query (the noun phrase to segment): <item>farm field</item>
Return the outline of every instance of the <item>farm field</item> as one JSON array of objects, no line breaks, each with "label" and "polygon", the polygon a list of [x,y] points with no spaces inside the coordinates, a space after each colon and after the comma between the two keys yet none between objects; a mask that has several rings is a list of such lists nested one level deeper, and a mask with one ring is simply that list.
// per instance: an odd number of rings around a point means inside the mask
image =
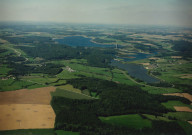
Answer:
[{"label": "farm field", "polygon": [[190,112],[168,112],[168,113],[163,115],[163,116],[168,117],[176,118],[178,120],[187,121],[191,121],[192,119],[192,113]]},{"label": "farm field", "polygon": [[26,129],[33,129],[50,128],[54,128],[55,114],[50,104],[51,100],[51,97],[50,92],[51,92],[55,91],[56,87],[46,87],[42,88],[38,88],[29,90],[25,89],[13,91],[0,92],[0,130],[5,130]]},{"label": "farm field", "polygon": [[169,102],[165,102],[161,104],[163,105],[167,108],[173,110],[175,110],[175,106],[180,107],[187,107],[192,109],[192,105],[188,105],[183,103],[180,101],[167,101]]},{"label": "farm field", "polygon": [[174,106],[174,109],[179,112],[192,112],[192,108],[191,110],[189,107],[184,107]]},{"label": "farm field", "polygon": [[0,92],[0,105],[3,104],[39,104],[50,105],[51,97],[50,92],[54,92],[56,88],[54,87],[44,87],[42,88],[38,88],[29,90],[27,89],[18,90],[14,91],[2,92]]},{"label": "farm field", "polygon": [[25,80],[26,81],[21,80],[7,79],[5,80],[0,80],[1,85],[0,87],[0,91],[10,91],[22,89],[26,88],[30,88],[32,89],[34,88],[45,87],[45,85],[34,83],[36,82],[32,82]]},{"label": "farm field", "polygon": [[74,88],[72,85],[68,84],[66,85],[59,86],[56,88],[58,88],[66,90],[77,93],[81,93],[81,90]]},{"label": "farm field", "polygon": [[73,90],[73,91],[61,88],[57,88],[55,92],[51,92],[51,95],[57,97],[58,96],[59,97],[63,97],[73,99],[95,99],[93,97],[80,93],[79,91],[77,92]]},{"label": "farm field", "polygon": [[181,125],[181,128],[182,126],[185,131],[187,135],[190,135],[192,132],[192,125],[191,127],[192,122],[191,124],[188,120],[188,122],[184,121],[178,121],[178,124]]},{"label": "farm field", "polygon": [[14,23],[12,24],[0,23],[0,127],[0,134],[7,135],[105,135],[126,135],[130,134],[168,135],[172,134],[185,135],[191,135],[192,129],[192,114],[191,69],[192,65],[191,46],[192,30],[183,28],[156,26],[138,26],[82,24],[56,24],[58,23],[44,24],[29,23]]},{"label": "farm field", "polygon": [[6,130],[25,129],[33,129],[50,128],[54,128],[55,114],[51,106],[49,105],[31,104],[6,104],[8,105],[3,104],[5,105],[0,105],[0,130]]},{"label": "farm field", "polygon": [[152,124],[150,120],[144,119],[139,115],[137,114],[132,114],[128,115],[115,116],[103,117],[99,117],[101,121],[103,121],[105,123],[118,126],[126,127],[130,128],[134,128],[139,129],[147,127],[151,128],[152,126]]},{"label": "farm field", "polygon": [[156,94],[164,94],[165,95],[167,93],[182,92],[181,90],[174,88],[170,88],[156,87],[150,86],[146,86],[141,88],[144,89],[142,90],[149,92],[147,93]]},{"label": "farm field", "polygon": [[168,118],[160,116],[156,116],[147,114],[141,114],[144,116],[148,119],[151,120],[157,120],[168,121],[166,122],[172,121],[168,119]]},{"label": "farm field", "polygon": [[171,93],[167,94],[162,94],[164,95],[177,96],[186,98],[192,102],[192,95],[188,93]]}]

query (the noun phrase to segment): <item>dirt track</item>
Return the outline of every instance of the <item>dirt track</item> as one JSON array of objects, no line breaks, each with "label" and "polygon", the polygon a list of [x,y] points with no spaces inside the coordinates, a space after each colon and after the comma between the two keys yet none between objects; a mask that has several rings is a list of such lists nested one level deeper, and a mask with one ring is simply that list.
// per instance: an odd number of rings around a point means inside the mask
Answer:
[{"label": "dirt track", "polygon": [[51,100],[51,97],[50,92],[56,91],[54,90],[57,88],[53,87],[44,87],[42,88],[38,88],[29,90],[27,89],[18,90],[14,91],[2,92],[0,92],[0,105],[5,104],[42,104],[49,105]]}]

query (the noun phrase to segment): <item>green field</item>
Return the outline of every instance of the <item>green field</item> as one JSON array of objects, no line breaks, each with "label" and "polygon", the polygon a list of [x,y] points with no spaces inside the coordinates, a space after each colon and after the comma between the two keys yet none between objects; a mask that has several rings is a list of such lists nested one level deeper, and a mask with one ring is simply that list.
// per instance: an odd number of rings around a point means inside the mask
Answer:
[{"label": "green field", "polygon": [[192,127],[191,124],[185,121],[178,121],[178,123],[184,130],[187,135],[191,135],[192,131]]},{"label": "green field", "polygon": [[116,116],[103,117],[99,117],[100,120],[105,123],[118,126],[126,127],[130,128],[141,129],[147,127],[151,128],[152,126],[152,124],[150,120],[145,119],[144,120],[141,116],[137,114],[132,114],[128,115],[124,115]]},{"label": "green field", "polygon": [[70,60],[66,60],[56,61],[52,61],[52,63],[57,64],[61,64],[69,67],[74,70],[76,71],[72,72],[67,71],[64,67],[64,69],[61,73],[57,75],[60,78],[65,79],[78,78],[78,77],[83,75],[88,77],[92,77],[105,79],[107,80],[111,79],[111,72],[110,74],[109,69],[105,68],[94,67],[88,66],[86,64],[86,60],[82,59],[78,60],[77,59],[74,59]]},{"label": "green field", "polygon": [[184,60],[174,60],[170,58],[165,59],[165,62],[161,63],[158,63],[159,67],[156,69],[154,69],[162,74],[159,76],[158,77],[168,82],[172,83],[183,84],[185,85],[190,84],[191,80],[191,78],[181,78],[183,74],[192,74],[191,69],[192,63],[189,62]]},{"label": "green field", "polygon": [[91,97],[83,94],[73,92],[69,90],[66,90],[58,88],[57,87],[56,91],[51,93],[52,96],[57,96],[73,99],[95,99]]},{"label": "green field", "polygon": [[33,82],[31,82],[20,80],[9,79],[7,80],[0,80],[0,91],[9,91],[21,89],[25,89],[27,88],[31,89],[41,87],[45,86],[44,85],[40,85]]},{"label": "green field", "polygon": [[174,106],[184,106],[188,107],[192,109],[192,105],[188,105],[183,103],[180,101],[167,101],[169,102],[165,102],[161,104],[163,105],[167,108],[175,111]]},{"label": "green field", "polygon": [[129,75],[125,76],[125,74],[122,74],[124,73],[120,70],[118,69],[114,69],[112,70],[113,74],[113,78],[112,81],[124,84],[131,85],[138,85],[138,84],[131,80],[127,77]]},{"label": "green field", "polygon": [[151,115],[149,114],[141,114],[144,116],[148,119],[151,120],[157,120],[168,121],[166,122],[170,121],[172,121],[165,117]]},{"label": "green field", "polygon": [[8,72],[12,69],[10,68],[8,68],[7,65],[0,65],[0,77],[6,77]]},{"label": "green field", "polygon": [[172,93],[176,93],[181,92],[183,91],[173,88],[168,88],[156,87],[150,86],[146,86],[141,88],[144,89],[142,90],[149,92],[147,93],[155,94],[159,94]]},{"label": "green field", "polygon": [[169,117],[174,118],[180,120],[187,121],[191,121],[192,119],[192,113],[190,112],[169,112],[166,114],[163,115],[168,118]]}]

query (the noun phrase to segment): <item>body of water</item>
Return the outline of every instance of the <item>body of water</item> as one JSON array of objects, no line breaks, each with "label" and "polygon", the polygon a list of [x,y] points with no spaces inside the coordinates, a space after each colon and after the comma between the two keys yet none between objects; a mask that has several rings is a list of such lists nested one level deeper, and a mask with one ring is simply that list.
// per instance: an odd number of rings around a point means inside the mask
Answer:
[{"label": "body of water", "polygon": [[66,37],[62,39],[56,39],[54,40],[60,44],[65,44],[71,46],[75,46],[76,48],[76,46],[91,47],[114,47],[115,49],[115,45],[109,44],[101,44],[95,43],[91,41],[91,38],[87,38],[82,36],[68,36],[70,37]]},{"label": "body of water", "polygon": [[[130,75],[134,77],[139,79],[148,83],[154,83],[159,82],[159,80],[147,74],[147,70],[141,65],[135,64],[124,64],[118,61],[116,61],[112,60],[111,65],[127,71],[129,74]],[[82,36],[71,36],[61,39],[56,39],[54,40],[60,44],[65,44],[71,46],[78,47],[76,46],[93,47],[113,47],[115,48],[117,46],[110,44],[101,44],[95,43],[91,41],[91,38],[87,38]],[[148,54],[141,53],[137,53],[134,55],[128,55],[135,58],[125,58],[119,57],[125,61],[133,61],[142,59],[146,58],[155,54],[156,53]]]},{"label": "body of water", "polygon": [[155,83],[160,82],[160,80],[148,75],[147,70],[141,65],[131,63],[129,64],[124,64],[118,61],[112,60],[111,65],[119,68],[120,69],[126,70],[129,74],[131,76],[141,80],[148,83]]}]

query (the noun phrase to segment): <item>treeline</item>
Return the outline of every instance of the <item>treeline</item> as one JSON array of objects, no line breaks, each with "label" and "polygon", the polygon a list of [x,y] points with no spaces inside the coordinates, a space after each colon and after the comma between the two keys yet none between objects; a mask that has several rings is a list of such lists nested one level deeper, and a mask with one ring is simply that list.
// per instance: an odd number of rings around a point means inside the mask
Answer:
[{"label": "treeline", "polygon": [[17,47],[21,49],[29,55],[35,58],[36,57],[40,57],[48,60],[65,59],[87,59],[88,65],[92,66],[101,67],[108,67],[116,52],[113,49],[95,48],[74,47],[66,46],[68,45],[52,44],[39,44],[34,47],[19,46]]},{"label": "treeline", "polygon": [[26,65],[23,63],[8,62],[8,64],[7,62],[9,68],[12,68],[11,72],[10,70],[8,74],[10,75],[17,76],[15,77],[19,76],[30,75],[32,73],[39,73],[51,75],[55,75],[61,72],[62,72],[63,68],[62,70],[63,65],[56,65],[51,63],[40,65],[42,66],[30,66]]},{"label": "treeline", "polygon": [[183,40],[179,40],[181,41],[170,41],[170,44],[171,42],[174,46],[171,48],[179,52],[178,55],[180,55],[186,58],[191,58],[192,56],[192,42],[187,41]]},{"label": "treeline", "polygon": [[21,62],[25,61],[25,58],[24,57],[16,56],[8,56],[4,59],[6,59],[6,61],[13,62]]},{"label": "treeline", "polygon": [[28,43],[54,43],[54,41],[49,37],[34,36],[30,36],[20,37],[13,37],[3,36],[5,37],[0,37],[3,38],[5,40],[6,40],[13,44],[17,44]]},{"label": "treeline", "polygon": [[174,85],[170,83],[165,81],[161,81],[158,83],[146,83],[149,85],[158,87],[162,87],[167,88],[165,87],[169,88],[173,86]]}]

